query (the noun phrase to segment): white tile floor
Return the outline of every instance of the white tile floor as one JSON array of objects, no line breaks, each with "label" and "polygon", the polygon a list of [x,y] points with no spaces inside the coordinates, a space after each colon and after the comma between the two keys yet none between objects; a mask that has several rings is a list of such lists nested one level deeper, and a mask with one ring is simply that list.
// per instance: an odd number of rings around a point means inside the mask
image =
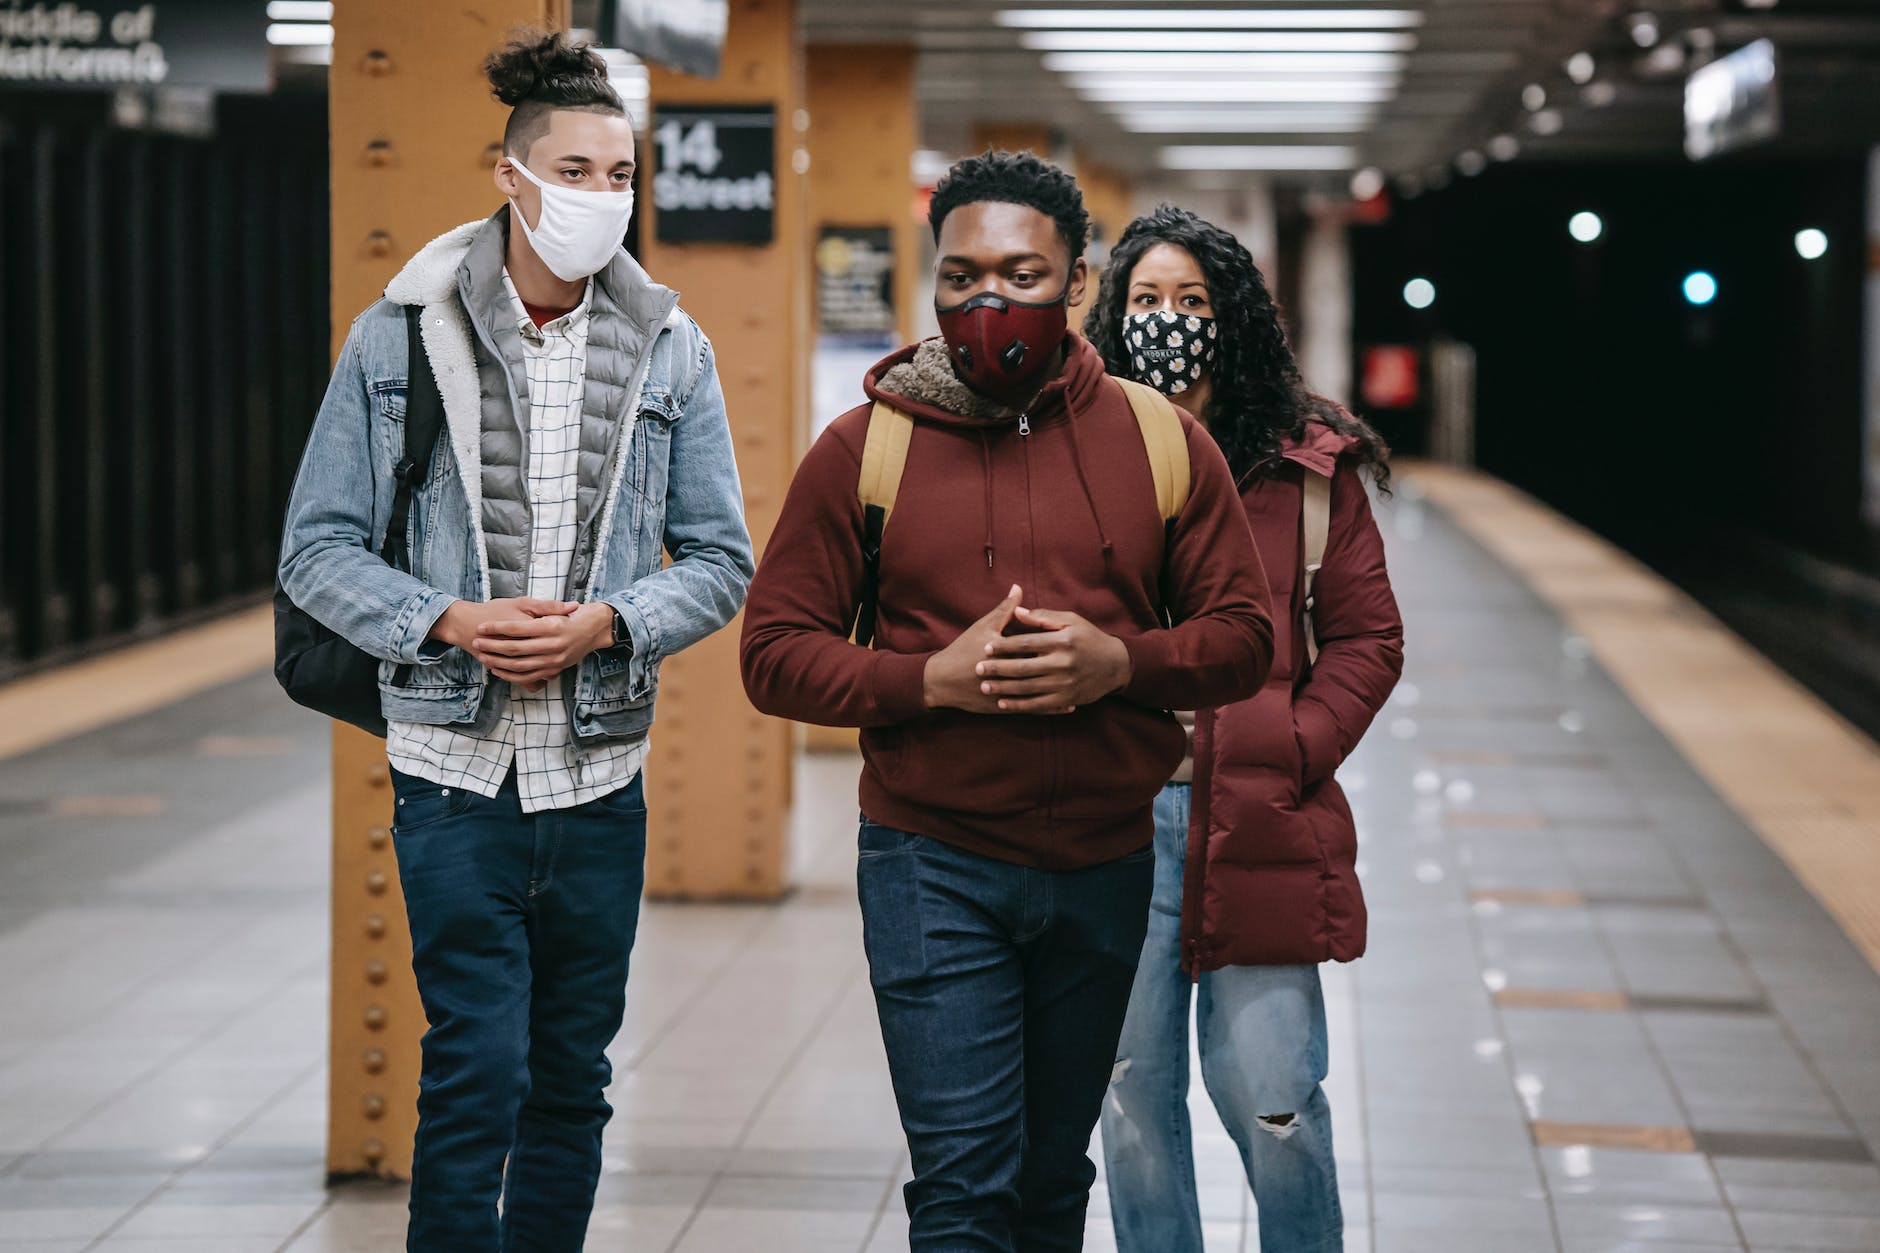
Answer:
[{"label": "white tile floor", "polygon": [[[1326,969],[1333,1052],[1330,1083],[1352,1253],[1880,1250],[1880,1182],[1871,1138],[1880,1131],[1880,983],[1783,867],[1706,790],[1515,580],[1406,494],[1387,526],[1412,642],[1408,681],[1344,776],[1363,828],[1372,949],[1362,964]],[[389,1186],[323,1187],[327,813],[323,730],[258,676],[116,729],[0,764],[0,1253],[374,1253],[402,1247],[403,1191]],[[700,1253],[885,1252],[906,1247],[898,1190],[906,1164],[863,968],[853,885],[853,759],[804,760],[795,833],[799,890],[780,906],[649,905],[644,916],[611,1094],[616,1107],[590,1249]],[[1193,1105],[1209,1253],[1259,1247],[1234,1151],[1196,1085]],[[1688,1127],[1710,1151],[1655,1153],[1572,1145],[1536,1148],[1533,1119]],[[1496,988],[1729,999],[1729,1005],[1596,1011],[1497,1005]],[[159,814],[58,817],[52,797],[105,794],[161,796]],[[278,742],[281,753],[232,762],[201,747],[209,734]],[[1505,889],[1582,894],[1570,908],[1485,900],[1479,893]],[[1086,1247],[1113,1249],[1100,1186]]]},{"label": "white tile floor", "polygon": [[[324,1121],[325,781],[208,829],[109,885],[124,901],[50,910],[0,938],[6,1008],[0,1054],[0,1252],[98,1249],[114,1253],[332,1253],[391,1249],[402,1244],[403,1200],[398,1188],[320,1186]],[[797,833],[800,890],[781,907],[649,904],[643,917],[624,1029],[612,1051],[617,1073],[603,1182],[589,1247],[704,1251],[905,1248],[903,1148],[860,953],[852,855],[853,758],[805,758],[798,795],[829,800],[803,807]],[[1231,1144],[1196,1099],[1200,1176],[1210,1251],[1248,1249],[1248,1204]],[[1335,971],[1326,985],[1339,1052],[1332,1095],[1345,1144],[1361,1145],[1347,978]],[[1346,1163],[1357,1250],[1365,1249],[1363,1163]],[[1090,1248],[1111,1248],[1100,1195],[1093,1208]],[[187,909],[153,902],[171,894],[191,900]]]}]

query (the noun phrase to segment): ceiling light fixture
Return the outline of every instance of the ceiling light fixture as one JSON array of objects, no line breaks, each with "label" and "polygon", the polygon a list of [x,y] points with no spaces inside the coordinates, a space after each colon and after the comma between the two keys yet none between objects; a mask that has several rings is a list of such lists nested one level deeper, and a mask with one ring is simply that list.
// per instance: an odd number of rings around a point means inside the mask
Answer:
[{"label": "ceiling light fixture", "polygon": [[1584,85],[1592,80],[1596,72],[1596,64],[1590,53],[1582,51],[1573,55],[1566,63],[1566,71],[1574,83]]},{"label": "ceiling light fixture", "polygon": [[[1410,33],[1378,31],[1216,31],[1205,34],[1206,49],[1217,52],[1407,52],[1417,47],[1417,37]],[[1188,52],[1196,50],[1197,34],[1187,30],[1027,30],[1018,37],[1022,46],[1037,51],[1092,52]]]},{"label": "ceiling light fixture", "polygon": [[1520,141],[1512,134],[1498,134],[1490,139],[1486,146],[1487,153],[1493,160],[1504,162],[1514,160],[1520,154]]},{"label": "ceiling light fixture", "polygon": [[1282,145],[1178,145],[1162,148],[1159,161],[1164,168],[1178,170],[1300,171],[1349,169],[1355,162],[1355,149],[1346,146]]},{"label": "ceiling light fixture", "polygon": [[329,46],[333,43],[334,27],[330,24],[277,24],[266,27],[266,39],[269,44],[277,46]]},{"label": "ceiling light fixture", "polygon": [[1547,94],[1545,88],[1537,83],[1531,83],[1523,88],[1521,95],[1522,104],[1529,112],[1537,112],[1546,106]]},{"label": "ceiling light fixture", "polygon": [[1368,30],[1410,29],[1422,26],[1426,17],[1421,11],[1401,9],[1201,9],[1168,7],[1140,9],[1018,9],[996,12],[995,21],[1002,26],[1032,29],[1121,29],[1180,30],[1192,39],[1206,37],[1200,33],[1214,29],[1345,29]]},{"label": "ceiling light fixture", "polygon": [[1204,72],[1273,74],[1306,73],[1397,74],[1403,70],[1407,59],[1402,53],[1356,53],[1232,52],[1202,51],[1174,52],[1048,52],[1041,58],[1046,69],[1062,73],[1138,73],[1161,74]]},{"label": "ceiling light fixture", "polygon": [[1198,112],[1192,109],[1166,110],[1151,108],[1139,110],[1130,106],[1113,114],[1122,129],[1136,133],[1182,134],[1223,133],[1269,134],[1306,133],[1355,134],[1367,130],[1376,115],[1374,110],[1301,114],[1281,112]]},{"label": "ceiling light fixture", "polygon": [[1078,80],[1072,83],[1079,93],[1092,102],[1135,103],[1279,102],[1382,103],[1395,93],[1393,82],[1335,80],[1313,81],[1263,81],[1251,79],[1234,82],[1177,81],[1102,81]]}]

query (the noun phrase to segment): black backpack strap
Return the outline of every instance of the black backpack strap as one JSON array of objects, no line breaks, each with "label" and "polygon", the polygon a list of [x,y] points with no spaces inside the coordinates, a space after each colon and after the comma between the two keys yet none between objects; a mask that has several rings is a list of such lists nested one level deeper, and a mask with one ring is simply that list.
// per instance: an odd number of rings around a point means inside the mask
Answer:
[{"label": "black backpack strap", "polygon": [[[408,363],[403,455],[393,470],[396,486],[381,557],[396,568],[408,570],[408,534],[413,495],[426,478],[444,418],[441,395],[422,340],[420,325],[423,307],[414,305],[405,307],[408,337]],[[410,666],[399,666],[393,681],[401,687],[409,677]]]},{"label": "black backpack strap", "polygon": [[862,546],[863,567],[861,595],[852,637],[855,643],[864,647],[871,646],[875,636],[879,590],[881,548],[886,512],[879,504],[864,505],[864,534]]},{"label": "black backpack strap", "polygon": [[397,484],[381,557],[402,570],[407,566],[407,542],[411,497],[427,475],[437,437],[443,424],[443,405],[420,333],[421,306],[406,306],[409,350],[403,456],[392,470]]}]

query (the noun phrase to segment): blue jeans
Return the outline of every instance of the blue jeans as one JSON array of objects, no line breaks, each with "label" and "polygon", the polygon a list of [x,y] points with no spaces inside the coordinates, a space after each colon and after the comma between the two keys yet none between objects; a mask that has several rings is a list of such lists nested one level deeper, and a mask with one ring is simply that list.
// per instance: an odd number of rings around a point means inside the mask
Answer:
[{"label": "blue jeans", "polygon": [[395,773],[395,846],[412,938],[414,969],[429,1028],[423,1039],[407,1248],[415,1253],[575,1253],[582,1248],[600,1170],[602,1130],[612,1112],[603,1095],[612,1073],[605,1052],[620,1026],[644,873],[646,815],[640,780],[583,806],[523,814],[512,774],[495,799]]},{"label": "blue jeans", "polygon": [[1096,1173],[1088,1155],[1141,947],[1153,874],[1153,849],[1081,871],[1049,872],[997,861],[863,819],[858,875],[865,947],[896,1098],[915,1174],[905,1191],[912,1250],[952,1253],[1036,1253],[1081,1249],[1089,1190]]},{"label": "blue jeans", "polygon": [[1203,1253],[1187,1098],[1190,1073],[1188,1031],[1190,987],[1197,986],[1196,1023],[1204,1084],[1239,1152],[1256,1200],[1262,1248],[1287,1253],[1336,1253],[1344,1247],[1329,1108],[1320,1085],[1327,1071],[1328,1042],[1323,1000],[1317,966],[1230,967],[1202,975],[1197,985],[1179,968],[1184,866],[1191,798],[1188,785],[1169,785],[1156,802],[1155,882],[1149,926],[1102,1120],[1107,1181],[1118,1253]]}]

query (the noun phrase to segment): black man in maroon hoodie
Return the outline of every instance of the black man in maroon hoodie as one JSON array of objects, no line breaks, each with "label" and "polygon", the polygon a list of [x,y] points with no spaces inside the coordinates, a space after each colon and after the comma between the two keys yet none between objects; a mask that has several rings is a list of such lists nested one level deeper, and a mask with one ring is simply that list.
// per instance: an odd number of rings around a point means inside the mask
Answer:
[{"label": "black man in maroon hoodie", "polygon": [[[1083,300],[1088,219],[1073,179],[1032,155],[992,152],[957,163],[936,190],[929,213],[939,251],[935,301],[943,336],[899,351],[869,372],[866,404],[837,419],[801,464],[750,591],[743,637],[744,684],[760,710],[801,721],[863,728],[859,886],[870,975],[915,1178],[906,1191],[913,1250],[1079,1250],[1094,1167],[1087,1157],[1144,936],[1152,882],[1152,801],[1184,754],[1185,735],[1168,710],[1224,705],[1255,693],[1273,660],[1266,586],[1230,471],[1212,439],[1181,414],[1191,488],[1174,519],[1163,520],[1143,429],[1097,351],[1067,328],[1067,308]],[[873,647],[850,642],[868,579],[859,473],[875,400],[914,418],[897,500],[880,540]]]}]

